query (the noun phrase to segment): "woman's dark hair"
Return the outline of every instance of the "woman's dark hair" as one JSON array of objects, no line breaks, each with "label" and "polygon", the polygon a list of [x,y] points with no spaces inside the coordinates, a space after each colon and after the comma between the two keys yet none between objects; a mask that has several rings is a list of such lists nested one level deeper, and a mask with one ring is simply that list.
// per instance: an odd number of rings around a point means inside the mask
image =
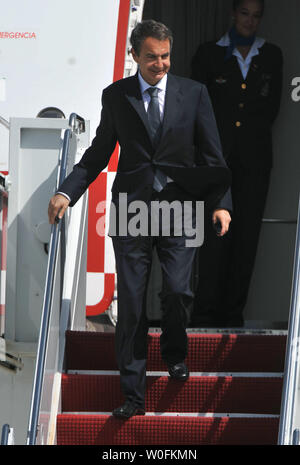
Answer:
[{"label": "woman's dark hair", "polygon": [[142,43],[146,38],[151,37],[161,41],[169,39],[170,43],[170,49],[172,49],[173,40],[173,36],[171,31],[168,27],[161,23],[157,22],[153,20],[144,20],[136,25],[131,34],[130,41],[133,48],[137,55],[139,56],[141,49]]},{"label": "woman's dark hair", "polygon": [[[234,12],[244,1],[245,0],[243,0],[233,0],[233,5],[232,7]],[[265,14],[264,13],[265,5],[265,1],[263,0],[256,0],[261,6],[261,15]]]}]

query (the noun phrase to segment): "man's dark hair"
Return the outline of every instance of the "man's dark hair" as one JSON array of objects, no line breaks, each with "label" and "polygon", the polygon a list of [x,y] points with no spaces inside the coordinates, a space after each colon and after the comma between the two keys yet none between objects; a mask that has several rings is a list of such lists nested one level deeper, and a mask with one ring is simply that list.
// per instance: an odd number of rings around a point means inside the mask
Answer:
[{"label": "man's dark hair", "polygon": [[[236,10],[239,6],[243,4],[244,0],[233,0],[233,5],[232,7],[235,12]],[[261,6],[261,16],[263,16],[265,7],[265,1],[263,0],[256,0]]]},{"label": "man's dark hair", "polygon": [[136,54],[137,54],[139,57],[143,41],[147,38],[150,37],[163,41],[169,39],[170,43],[170,50],[172,49],[173,41],[173,36],[171,31],[168,27],[163,24],[153,20],[144,20],[136,25],[131,34],[130,42]]}]

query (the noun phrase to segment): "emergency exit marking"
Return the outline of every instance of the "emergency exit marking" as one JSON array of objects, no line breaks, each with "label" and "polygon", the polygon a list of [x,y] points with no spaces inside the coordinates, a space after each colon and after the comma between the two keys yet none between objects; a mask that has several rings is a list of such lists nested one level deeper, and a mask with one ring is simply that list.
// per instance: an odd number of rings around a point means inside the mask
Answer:
[{"label": "emergency exit marking", "polygon": [[6,79],[4,78],[0,78],[0,101],[5,101],[6,95]]},{"label": "emergency exit marking", "polygon": [[0,30],[0,39],[36,39],[36,33],[34,32],[20,32],[22,31],[14,32],[1,32]]}]

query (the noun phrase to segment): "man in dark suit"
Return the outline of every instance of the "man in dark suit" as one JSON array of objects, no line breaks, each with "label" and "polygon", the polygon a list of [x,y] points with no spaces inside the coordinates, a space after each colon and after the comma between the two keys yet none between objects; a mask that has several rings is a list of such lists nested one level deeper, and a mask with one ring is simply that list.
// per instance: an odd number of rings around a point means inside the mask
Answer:
[{"label": "man in dark suit", "polygon": [[[103,91],[101,121],[91,145],[49,203],[49,219],[52,224],[57,214],[61,218],[68,206],[73,206],[89,185],[107,165],[117,142],[121,149],[117,172],[112,191],[112,200],[118,213],[121,209],[120,194],[126,194],[126,206],[135,201],[142,201],[149,207],[153,201],[182,202],[194,200],[206,200],[214,207],[213,221],[220,223],[222,236],[229,229],[231,201],[227,191],[230,184],[230,174],[223,159],[215,119],[206,88],[201,84],[169,74],[172,37],[170,30],[162,24],[149,20],[138,24],[132,33],[131,40],[133,57],[140,67],[137,75],[115,82]],[[186,234],[174,234],[178,220],[173,217],[170,224],[170,235],[163,234],[160,221],[158,235],[145,234],[135,235],[127,233],[123,236],[119,231],[120,223],[113,227],[118,231],[112,234],[118,279],[118,319],[116,329],[116,352],[121,378],[122,390],[126,399],[125,404],[113,411],[114,416],[128,418],[133,415],[145,413],[146,364],[148,323],[146,316],[146,292],[151,264],[153,246],[156,246],[162,269],[163,283],[161,298],[163,313],[162,321],[161,354],[173,379],[185,381],[190,374],[184,362],[187,352],[187,341],[186,328],[193,295],[190,286],[191,271],[196,247],[186,247]],[[150,223],[154,219],[150,208],[149,213]]]}]

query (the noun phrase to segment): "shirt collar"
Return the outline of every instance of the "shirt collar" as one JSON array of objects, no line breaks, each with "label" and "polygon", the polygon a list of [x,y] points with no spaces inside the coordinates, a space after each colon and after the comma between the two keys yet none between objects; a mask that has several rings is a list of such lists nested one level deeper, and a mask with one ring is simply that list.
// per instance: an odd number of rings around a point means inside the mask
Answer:
[{"label": "shirt collar", "polygon": [[[248,60],[254,56],[259,54],[259,48],[261,48],[264,44],[266,40],[262,38],[258,37],[257,37],[254,42],[247,57]],[[217,45],[224,47],[226,47],[230,45],[230,40],[228,32],[217,42]],[[234,53],[235,55],[239,54],[240,55],[237,49],[235,47]]]},{"label": "shirt collar", "polygon": [[141,88],[142,95],[148,88],[153,87],[157,87],[159,90],[166,91],[167,79],[167,74],[165,74],[163,78],[154,86],[152,86],[145,81],[141,75],[140,71],[138,71],[138,77]]}]

